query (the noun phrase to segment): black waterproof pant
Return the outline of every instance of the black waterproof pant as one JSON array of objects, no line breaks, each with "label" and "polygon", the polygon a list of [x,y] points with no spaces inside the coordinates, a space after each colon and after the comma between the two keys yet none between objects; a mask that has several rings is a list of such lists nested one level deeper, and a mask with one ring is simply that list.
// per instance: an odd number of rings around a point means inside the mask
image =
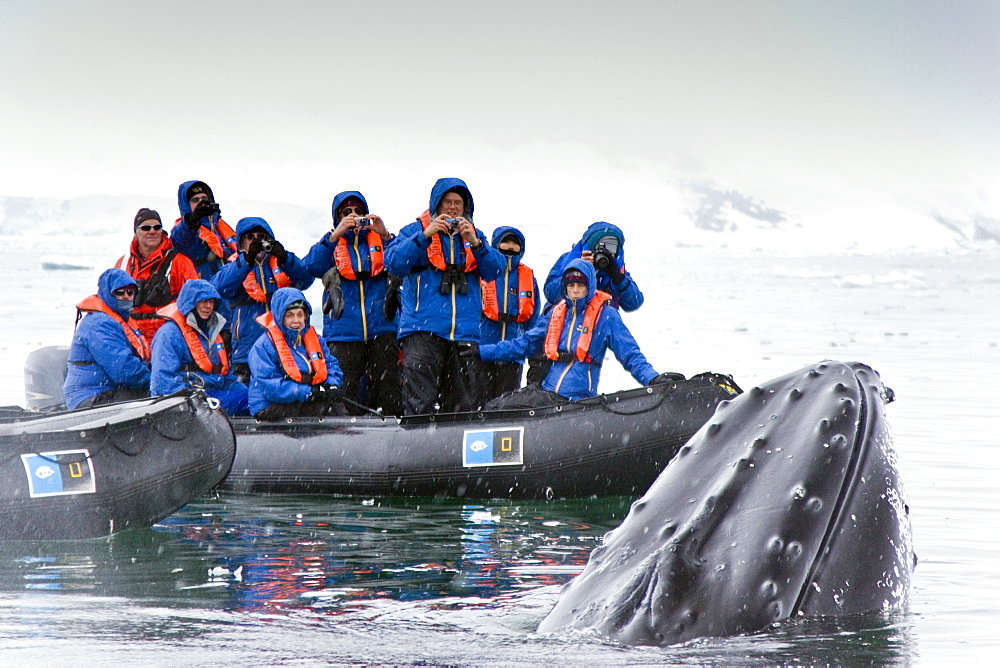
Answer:
[{"label": "black waterproof pant", "polygon": [[512,392],[521,387],[521,379],[523,366],[520,362],[502,363],[491,363],[483,362],[482,367],[485,373],[485,382],[483,394],[480,403],[483,404],[506,393]]},{"label": "black waterproof pant", "polygon": [[[374,409],[381,407],[384,415],[402,415],[401,389],[400,346],[394,334],[383,334],[367,342],[355,341],[329,341],[328,345],[331,355],[336,358],[343,373],[342,387],[346,398]],[[359,407],[348,405],[348,414],[357,415],[367,412]]]},{"label": "black waterproof pant", "polygon": [[477,356],[463,357],[459,356],[456,342],[446,340],[428,332],[418,332],[401,339],[403,357],[402,380],[402,398],[404,415],[412,415],[433,413],[437,405],[439,412],[458,412],[477,410],[484,384],[482,363]]}]

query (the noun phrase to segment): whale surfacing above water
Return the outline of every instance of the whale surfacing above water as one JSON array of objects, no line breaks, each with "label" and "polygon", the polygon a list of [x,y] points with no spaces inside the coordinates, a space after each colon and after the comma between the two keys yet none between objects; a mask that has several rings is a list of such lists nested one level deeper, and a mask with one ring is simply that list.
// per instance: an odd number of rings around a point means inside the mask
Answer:
[{"label": "whale surfacing above water", "polygon": [[724,636],[756,632],[784,619],[812,616],[837,616],[894,609],[905,603],[915,562],[908,513],[883,408],[893,397],[874,370],[862,364],[827,361],[780,377],[722,404],[711,419],[679,452],[643,497],[634,503],[627,517],[592,554],[584,571],[565,586],[555,607],[539,626],[539,632],[588,631],[628,645],[669,645],[704,636]]}]

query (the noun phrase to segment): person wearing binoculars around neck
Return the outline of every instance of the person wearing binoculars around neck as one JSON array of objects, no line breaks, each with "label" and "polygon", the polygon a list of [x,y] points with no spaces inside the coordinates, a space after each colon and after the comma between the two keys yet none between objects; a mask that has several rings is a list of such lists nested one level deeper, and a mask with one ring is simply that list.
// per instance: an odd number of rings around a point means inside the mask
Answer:
[{"label": "person wearing binoculars around neck", "polygon": [[403,227],[396,242],[387,249],[385,261],[389,273],[403,278],[398,333],[403,354],[402,383],[403,411],[405,415],[467,411],[477,408],[484,383],[482,365],[478,359],[460,356],[460,344],[479,342],[482,308],[480,280],[491,281],[498,279],[506,265],[505,258],[487,242],[485,235],[473,225],[474,202],[468,186],[460,178],[441,178],[432,187],[428,210],[418,220]]},{"label": "person wearing binoculars around neck", "polygon": [[323,308],[323,336],[330,352],[338,361],[343,374],[342,390],[353,403],[348,404],[349,414],[363,414],[365,406],[373,410],[381,408],[383,414],[401,415],[399,347],[394,309],[386,309],[386,299],[391,279],[384,262],[386,250],[396,241],[396,237],[388,232],[381,217],[370,212],[366,198],[359,191],[344,191],[335,196],[332,203],[333,229],[312,246],[303,260],[313,276],[322,279],[324,287]]},{"label": "person wearing binoculars around neck", "polygon": [[249,375],[248,357],[250,349],[264,331],[257,319],[269,310],[271,297],[278,289],[288,287],[305,290],[312,284],[313,278],[303,261],[287,250],[276,238],[268,222],[260,217],[246,217],[238,222],[235,235],[238,250],[211,280],[221,297],[228,301],[231,311],[227,316],[231,323],[233,352],[232,361],[235,372],[241,382],[247,383]]},{"label": "person wearing binoculars around neck", "polygon": [[175,302],[186,281],[199,278],[198,274],[190,259],[176,251],[167,235],[158,212],[147,208],[140,208],[134,218],[134,237],[127,254],[118,259],[115,268],[123,269],[136,280],[137,290],[131,315],[146,342],[151,346],[154,335],[166,321],[156,313],[158,309]]}]

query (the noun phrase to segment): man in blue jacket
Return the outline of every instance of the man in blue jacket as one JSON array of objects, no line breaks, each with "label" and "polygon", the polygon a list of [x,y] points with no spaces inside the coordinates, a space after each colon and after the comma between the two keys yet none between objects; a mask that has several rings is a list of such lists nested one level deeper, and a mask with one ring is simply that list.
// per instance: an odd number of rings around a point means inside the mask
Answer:
[{"label": "man in blue jacket", "polygon": [[[334,228],[312,247],[303,261],[314,277],[323,279],[325,289],[323,305],[323,334],[332,355],[337,359],[344,376],[342,388],[347,398],[373,409],[381,407],[384,414],[401,415],[399,347],[396,324],[386,318],[384,306],[390,274],[385,268],[385,252],[395,240],[380,217],[369,212],[367,201],[359,191],[344,191],[335,196],[332,205]],[[360,406],[348,405],[348,413],[362,413]]]},{"label": "man in blue jacket", "polygon": [[225,338],[227,320],[216,310],[222,298],[210,282],[201,279],[186,281],[180,292],[176,302],[158,310],[158,314],[167,321],[156,333],[152,346],[152,373],[149,392],[154,396],[170,394],[185,389],[204,389],[208,395],[219,400],[221,407],[230,415],[248,415],[247,387],[238,381],[231,368]]},{"label": "man in blue jacket", "polygon": [[432,188],[426,220],[420,220],[403,227],[397,241],[387,250],[385,264],[391,274],[403,277],[401,312],[399,316],[399,336],[403,354],[402,385],[403,412],[407,415],[433,413],[436,405],[443,412],[468,411],[477,407],[483,386],[481,366],[478,359],[459,356],[459,342],[478,343],[481,314],[480,280],[493,281],[499,277],[505,263],[502,255],[488,244],[483,234],[472,223],[474,205],[471,193],[464,181],[456,178],[441,178]]},{"label": "man in blue jacket", "polygon": [[301,291],[293,288],[281,288],[274,294],[270,311],[260,316],[259,321],[265,333],[257,341],[250,352],[249,361],[252,373],[249,391],[249,406],[251,414],[260,419],[347,414],[341,402],[344,393],[340,390],[342,375],[336,358],[323,352],[325,347],[309,321],[312,310]]},{"label": "man in blue jacket", "polygon": [[[506,263],[500,277],[491,282],[483,281],[483,314],[480,330],[480,344],[490,344],[515,338],[533,327],[538,320],[541,298],[533,271],[522,261],[525,250],[525,236],[516,227],[502,226],[494,230],[490,244],[503,255]],[[523,368],[521,361],[499,363],[485,363],[486,383],[482,398],[483,403],[520,387]]]},{"label": "man in blue jacket", "polygon": [[175,249],[193,262],[201,278],[211,279],[237,250],[234,230],[221,218],[220,208],[210,187],[202,181],[187,181],[178,187],[178,203],[180,215],[170,233],[170,240]]},{"label": "man in blue jacket", "polygon": [[147,396],[150,381],[149,350],[135,323],[130,317],[137,289],[136,281],[122,269],[108,269],[99,276],[98,293],[85,299],[77,305],[78,319],[85,314],[75,330],[68,356],[64,393],[68,409],[82,408]]},{"label": "man in blue jacket", "polygon": [[480,346],[479,353],[484,361],[499,362],[519,360],[538,352],[544,353],[553,363],[541,386],[530,386],[500,397],[486,405],[488,409],[537,407],[596,396],[601,369],[608,348],[625,369],[642,385],[671,381],[677,376],[670,374],[660,375],[648,362],[616,309],[611,306],[611,296],[595,288],[597,277],[593,264],[579,258],[570,261],[562,277],[564,298],[542,317],[534,328],[514,339]]},{"label": "man in blue jacket", "polygon": [[238,378],[245,382],[249,375],[248,358],[250,349],[264,331],[256,319],[268,310],[271,297],[279,288],[290,287],[304,290],[312,284],[313,278],[305,264],[276,240],[269,224],[262,217],[246,217],[237,223],[236,239],[240,254],[225,266],[210,280],[223,299],[227,299],[232,310],[233,365]]}]

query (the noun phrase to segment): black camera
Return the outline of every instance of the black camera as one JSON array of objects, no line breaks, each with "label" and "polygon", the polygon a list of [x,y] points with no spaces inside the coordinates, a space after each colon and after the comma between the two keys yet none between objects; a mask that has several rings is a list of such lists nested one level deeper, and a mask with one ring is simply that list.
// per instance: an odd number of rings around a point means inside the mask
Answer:
[{"label": "black camera", "polygon": [[598,270],[607,272],[614,260],[613,256],[603,244],[597,244],[593,253],[593,260],[595,268]]},{"label": "black camera", "polygon": [[445,220],[451,227],[452,231],[457,231],[458,226],[461,222],[461,218],[446,218]]},{"label": "black camera", "polygon": [[261,247],[264,252],[271,253],[273,246],[271,240],[261,240]]},{"label": "black camera", "polygon": [[219,214],[221,211],[220,205],[217,203],[213,202],[209,204],[210,210],[212,214]]}]

